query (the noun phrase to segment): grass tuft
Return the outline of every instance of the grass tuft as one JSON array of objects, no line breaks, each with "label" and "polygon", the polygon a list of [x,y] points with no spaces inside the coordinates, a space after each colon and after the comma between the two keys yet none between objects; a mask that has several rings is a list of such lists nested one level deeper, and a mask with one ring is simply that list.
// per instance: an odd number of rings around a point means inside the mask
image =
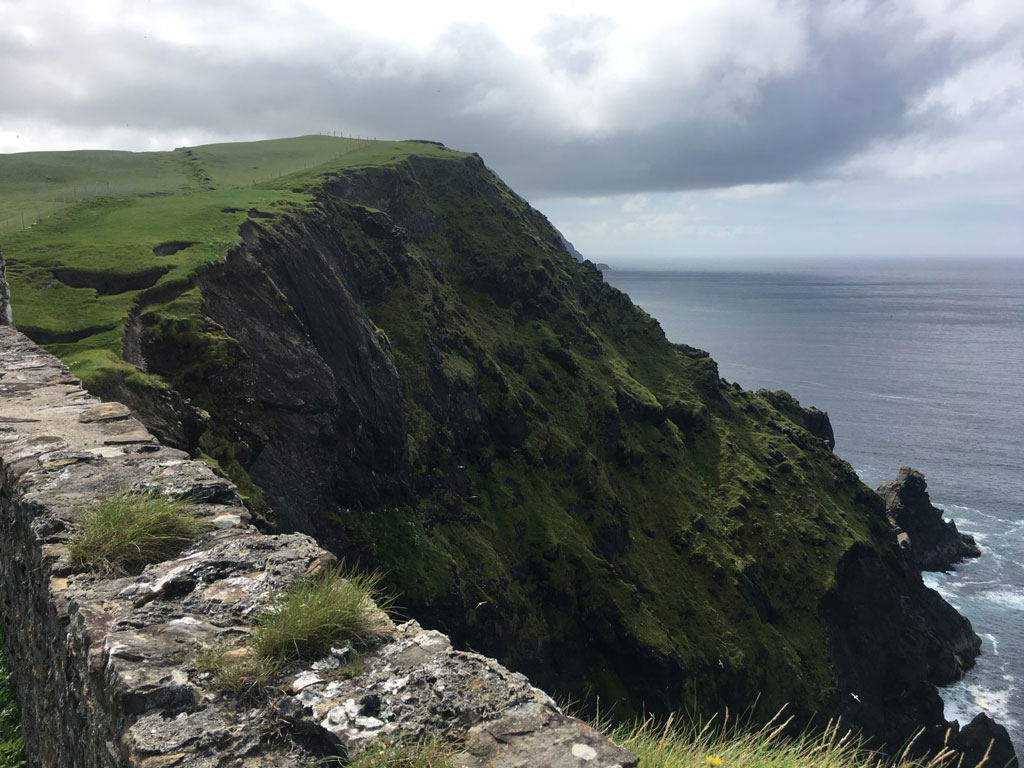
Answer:
[{"label": "grass tuft", "polygon": [[784,720],[781,710],[772,721],[760,728],[749,728],[742,724],[729,724],[728,713],[722,721],[714,718],[702,725],[687,726],[671,718],[662,725],[651,719],[606,729],[611,739],[639,757],[639,768],[950,768],[958,763],[959,754],[947,750],[928,758],[912,757],[912,741],[896,757],[885,757],[864,747],[852,734],[841,730],[838,723],[832,723],[821,733],[806,732],[794,738],[787,735],[790,721]]},{"label": "grass tuft", "polygon": [[378,741],[362,752],[347,759],[339,758],[328,758],[316,765],[321,766],[346,766],[346,768],[449,768],[452,751],[451,746],[435,741],[409,744],[402,742],[388,742]]},{"label": "grass tuft", "polygon": [[328,654],[332,646],[341,644],[361,645],[381,628],[377,606],[381,600],[387,605],[389,601],[380,593],[380,573],[361,574],[345,572],[344,564],[324,570],[309,578],[299,580],[277,600],[274,606],[257,620],[251,636],[251,646],[257,655],[281,667],[294,661],[319,659]]},{"label": "grass tuft", "polygon": [[237,697],[248,697],[256,694],[270,685],[275,670],[247,646],[239,647],[217,647],[200,649],[195,660],[201,671],[209,674],[214,687],[218,690]]},{"label": "grass tuft", "polygon": [[69,543],[70,556],[75,567],[114,573],[128,573],[137,571],[148,564],[162,561],[177,555],[207,527],[204,522],[195,516],[186,501],[166,497],[155,491],[139,492],[123,490],[98,503],[83,510],[77,521],[78,529]]},{"label": "grass tuft", "polygon": [[[392,602],[379,588],[382,577],[379,573],[362,574],[349,571],[343,563],[298,581],[278,598],[271,607],[257,618],[245,645],[228,649],[206,649],[196,658],[200,669],[209,673],[218,689],[238,695],[247,695],[265,688],[279,671],[291,663],[319,659],[328,655],[332,647],[345,646],[356,648],[364,645],[383,628],[385,610]],[[358,661],[337,671],[340,676],[352,676],[358,668]]]}]

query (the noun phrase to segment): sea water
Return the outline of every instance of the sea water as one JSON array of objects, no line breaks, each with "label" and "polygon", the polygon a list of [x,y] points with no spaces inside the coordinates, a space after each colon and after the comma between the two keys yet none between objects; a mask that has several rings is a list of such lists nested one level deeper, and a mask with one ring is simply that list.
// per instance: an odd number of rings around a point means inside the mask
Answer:
[{"label": "sea water", "polygon": [[707,267],[679,265],[671,270],[612,269],[604,276],[660,322],[670,340],[706,349],[719,364],[721,375],[748,388],[787,389],[803,403],[828,411],[836,434],[836,452],[850,463],[870,487],[895,477],[901,466],[910,466],[925,473],[933,502],[977,540],[984,554],[944,574],[925,574],[925,581],[970,619],[983,642],[981,658],[963,680],[943,690],[946,717],[964,724],[981,709],[1005,724],[1019,752],[1024,754],[1024,260],[871,258],[835,260],[821,259]]}]

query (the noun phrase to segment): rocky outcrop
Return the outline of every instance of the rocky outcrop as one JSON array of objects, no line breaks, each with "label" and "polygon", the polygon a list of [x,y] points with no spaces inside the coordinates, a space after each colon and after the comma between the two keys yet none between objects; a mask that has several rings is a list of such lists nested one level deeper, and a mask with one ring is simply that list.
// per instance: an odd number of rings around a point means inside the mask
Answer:
[{"label": "rocky outcrop", "polygon": [[[347,680],[333,673],[337,655],[289,670],[266,702],[243,702],[217,692],[196,660],[199,649],[237,642],[275,594],[334,559],[311,538],[299,534],[268,536],[255,530],[232,485],[180,451],[160,445],[122,404],[100,402],[83,391],[67,369],[11,327],[0,327],[0,609],[11,675],[21,703],[29,766],[210,768],[229,765],[247,768],[315,764],[320,758],[362,749],[379,737],[457,739],[461,745],[452,762],[464,768],[537,766],[631,768],[637,759],[580,722],[563,714],[548,696],[490,658],[454,650],[446,637],[411,622],[398,626],[383,620],[378,638],[360,653],[360,670]],[[127,576],[106,576],[72,569],[67,548],[80,509],[122,488],[147,489],[189,499],[211,528],[180,556]]]},{"label": "rocky outcrop", "polygon": [[842,559],[836,573],[836,586],[823,602],[821,610],[830,627],[830,644],[837,685],[835,712],[849,726],[854,726],[879,743],[903,745],[921,728],[925,729],[918,745],[924,749],[941,749],[948,725],[943,717],[943,703],[935,687],[957,681],[974,663],[982,644],[969,623],[935,592],[924,585],[919,572],[896,550],[883,554],[857,544]]},{"label": "rocky outcrop", "polygon": [[822,440],[829,450],[835,449],[835,438],[833,429],[827,413],[814,407],[803,407],[792,395],[785,391],[760,389],[758,394],[768,400],[777,408],[791,417],[812,435]]},{"label": "rocky outcrop", "polygon": [[831,629],[830,645],[837,686],[834,710],[845,726],[859,731],[875,744],[904,745],[913,740],[916,753],[934,753],[947,746],[964,754],[964,765],[977,765],[991,745],[989,767],[1017,766],[1014,748],[1005,729],[983,714],[962,729],[943,717],[943,703],[936,688],[954,682],[973,666],[982,646],[969,621],[923,583],[919,569],[898,551],[881,554],[857,544],[844,556],[836,573],[836,587],[822,604],[822,612]]},{"label": "rocky outcrop", "polygon": [[3,256],[2,249],[0,249],[0,325],[10,324],[12,321],[12,312],[10,302],[10,293],[9,286],[6,279],[6,265]]},{"label": "rocky outcrop", "polygon": [[959,532],[954,521],[944,519],[942,512],[931,504],[924,475],[920,472],[907,467],[902,467],[896,480],[884,483],[878,487],[877,491],[884,501],[886,513],[894,528],[901,545],[907,549],[919,569],[929,571],[947,571],[964,559],[980,556],[981,552],[973,537]]},{"label": "rocky outcrop", "polygon": [[1019,761],[1005,728],[984,713],[979,713],[970,723],[957,733],[954,727],[954,742],[962,752],[964,757],[962,765],[967,766],[983,766],[983,768],[1019,768]]}]

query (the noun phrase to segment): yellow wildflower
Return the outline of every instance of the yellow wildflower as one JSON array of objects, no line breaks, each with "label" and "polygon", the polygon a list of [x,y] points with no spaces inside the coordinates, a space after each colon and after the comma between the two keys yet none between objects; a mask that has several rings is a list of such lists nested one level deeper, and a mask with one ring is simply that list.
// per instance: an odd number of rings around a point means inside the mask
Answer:
[{"label": "yellow wildflower", "polygon": [[709,753],[706,757],[706,761],[711,767],[718,768],[723,762],[721,757]]}]

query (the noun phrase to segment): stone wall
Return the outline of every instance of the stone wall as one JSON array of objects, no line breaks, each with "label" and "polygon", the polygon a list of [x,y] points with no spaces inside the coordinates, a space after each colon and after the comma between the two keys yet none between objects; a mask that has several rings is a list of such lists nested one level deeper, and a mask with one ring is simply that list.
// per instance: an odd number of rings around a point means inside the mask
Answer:
[{"label": "stone wall", "polygon": [[[410,621],[397,627],[387,619],[380,640],[360,656],[360,673],[350,678],[330,674],[333,656],[292,672],[264,699],[246,702],[215,692],[195,661],[198,650],[237,641],[277,592],[333,560],[312,538],[301,535],[265,536],[252,527],[232,485],[180,451],[159,445],[124,406],[91,398],[60,363],[10,326],[0,327],[0,607],[10,667],[22,707],[29,765],[84,768],[122,766],[237,766],[310,765],[321,757],[364,748],[378,738],[453,738],[461,743],[455,766],[635,766],[637,759],[582,723],[563,714],[547,695],[493,660],[453,649],[447,638]],[[74,571],[66,548],[80,509],[122,489],[150,489],[191,499],[213,529],[176,559],[147,567],[140,575],[114,577]]]},{"label": "stone wall", "polygon": [[10,304],[10,297],[9,286],[6,280],[6,266],[3,257],[2,250],[0,250],[0,325],[10,324],[12,320],[12,314]]}]

